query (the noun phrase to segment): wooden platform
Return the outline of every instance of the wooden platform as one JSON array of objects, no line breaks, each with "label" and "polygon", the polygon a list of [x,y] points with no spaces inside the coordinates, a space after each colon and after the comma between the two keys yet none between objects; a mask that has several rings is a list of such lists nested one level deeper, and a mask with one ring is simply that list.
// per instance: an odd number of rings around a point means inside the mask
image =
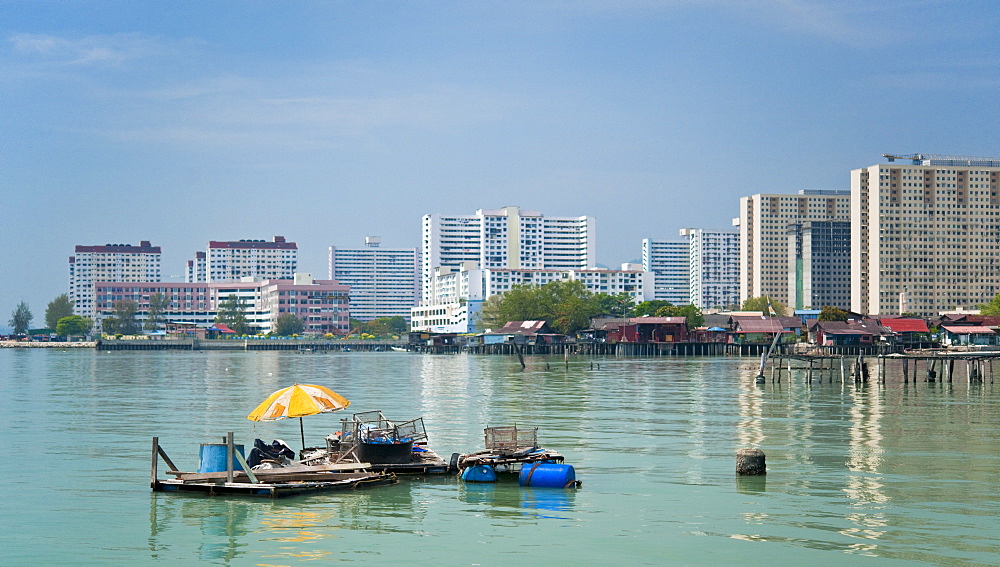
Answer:
[{"label": "wooden platform", "polygon": [[457,466],[459,471],[476,465],[485,464],[501,471],[506,469],[512,472],[519,470],[522,464],[544,461],[559,463],[564,462],[564,456],[557,452],[541,448],[534,448],[511,453],[501,453],[489,450],[484,450],[469,454],[459,456]]},{"label": "wooden platform", "polygon": [[[409,463],[365,463],[367,469],[376,472],[386,472],[398,475],[445,474],[453,471],[451,465],[434,451],[422,446],[423,451],[413,451]],[[336,452],[326,454],[323,449],[315,449],[315,453],[304,460],[310,464],[325,465],[332,463],[347,465],[352,461],[344,462],[340,453]]]},{"label": "wooden platform", "polygon": [[[157,436],[152,439],[152,455],[150,485],[153,491],[172,492],[196,492],[212,495],[233,494],[275,498],[302,494],[354,489],[395,484],[399,481],[391,472],[368,470],[369,464],[356,462],[327,464],[315,466],[295,466],[252,470],[239,452],[234,450],[233,432],[227,434],[227,464],[237,461],[244,470],[230,470],[215,472],[187,472],[179,470],[159,444]],[[177,477],[174,479],[158,479],[158,465],[161,458],[169,468],[165,473]]]}]

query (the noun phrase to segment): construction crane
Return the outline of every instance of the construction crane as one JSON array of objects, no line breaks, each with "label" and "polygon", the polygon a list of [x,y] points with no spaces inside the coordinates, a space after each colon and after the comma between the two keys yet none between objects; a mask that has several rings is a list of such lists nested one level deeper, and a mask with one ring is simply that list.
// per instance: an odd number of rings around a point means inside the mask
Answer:
[{"label": "construction crane", "polygon": [[[966,165],[971,166],[994,167],[1000,166],[1000,157],[985,157],[963,156],[932,154],[882,154],[882,157],[887,158],[890,163],[894,162],[896,159],[905,160],[910,160],[913,165],[920,165],[924,162],[938,161],[949,162],[941,165]],[[929,163],[925,165],[937,165]]]}]

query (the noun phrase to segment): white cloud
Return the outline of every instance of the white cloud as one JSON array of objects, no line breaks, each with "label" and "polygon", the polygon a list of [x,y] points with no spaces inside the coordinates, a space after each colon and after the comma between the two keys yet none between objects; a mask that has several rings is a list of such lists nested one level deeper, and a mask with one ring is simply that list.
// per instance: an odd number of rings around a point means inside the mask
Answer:
[{"label": "white cloud", "polygon": [[14,52],[26,58],[48,63],[71,65],[110,64],[120,64],[124,62],[174,52],[174,47],[160,39],[136,33],[108,35],[92,35],[75,38],[41,34],[22,33],[10,36],[8,40]]}]

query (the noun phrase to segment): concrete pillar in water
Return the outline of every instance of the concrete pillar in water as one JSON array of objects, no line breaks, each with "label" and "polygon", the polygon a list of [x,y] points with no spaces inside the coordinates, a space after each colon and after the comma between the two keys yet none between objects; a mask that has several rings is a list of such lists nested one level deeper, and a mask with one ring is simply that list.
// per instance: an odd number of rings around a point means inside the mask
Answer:
[{"label": "concrete pillar in water", "polygon": [[766,469],[765,456],[764,452],[758,449],[739,449],[736,454],[737,458],[736,471],[738,475],[762,475],[766,474]]}]

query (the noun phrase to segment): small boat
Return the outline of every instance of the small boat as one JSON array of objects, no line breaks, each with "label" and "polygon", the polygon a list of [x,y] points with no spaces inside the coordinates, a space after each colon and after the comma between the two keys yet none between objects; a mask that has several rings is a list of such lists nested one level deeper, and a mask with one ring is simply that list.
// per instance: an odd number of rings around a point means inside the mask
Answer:
[{"label": "small boat", "polygon": [[390,346],[391,350],[395,352],[408,352],[407,349],[400,347],[394,346]]},{"label": "small boat", "polygon": [[373,471],[390,472],[398,474],[441,474],[449,472],[451,468],[447,462],[427,446],[427,436],[422,417],[399,423],[388,419],[378,410],[354,414],[350,419],[342,420],[341,431],[326,437],[326,448],[314,448],[303,450],[303,461],[311,464],[336,463],[355,461],[368,463]]}]

